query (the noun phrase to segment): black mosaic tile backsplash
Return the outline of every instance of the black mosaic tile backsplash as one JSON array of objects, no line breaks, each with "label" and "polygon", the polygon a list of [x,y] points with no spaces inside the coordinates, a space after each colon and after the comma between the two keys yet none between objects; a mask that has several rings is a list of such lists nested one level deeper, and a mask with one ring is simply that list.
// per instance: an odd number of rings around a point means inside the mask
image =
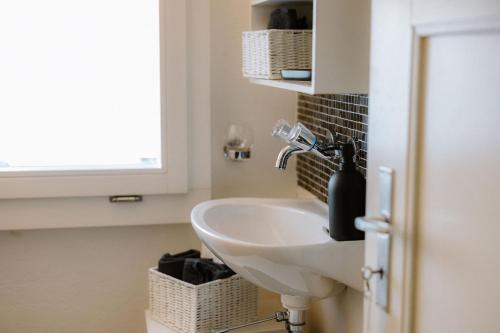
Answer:
[{"label": "black mosaic tile backsplash", "polygon": [[[298,103],[298,121],[302,123],[321,139],[325,139],[326,129],[336,132],[340,141],[345,142],[350,137],[357,137],[360,141],[360,151],[358,169],[366,175],[367,143],[368,119],[368,95],[360,94],[336,95],[313,95],[299,94]],[[327,194],[328,182],[332,174],[338,169],[339,165],[335,162],[324,160],[311,154],[299,154],[297,163],[298,185],[304,188],[318,197],[322,201],[327,202]]]}]

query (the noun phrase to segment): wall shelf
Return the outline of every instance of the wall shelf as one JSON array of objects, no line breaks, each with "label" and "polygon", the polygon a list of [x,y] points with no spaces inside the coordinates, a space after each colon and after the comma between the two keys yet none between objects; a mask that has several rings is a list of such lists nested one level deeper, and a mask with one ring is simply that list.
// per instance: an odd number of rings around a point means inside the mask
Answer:
[{"label": "wall shelf", "polygon": [[314,90],[311,82],[307,81],[301,81],[279,80],[255,79],[250,79],[250,82],[261,85],[277,88],[294,91],[307,94],[314,94]]},{"label": "wall shelf", "polygon": [[313,22],[312,71],[312,82],[306,82],[275,80],[250,79],[251,83],[309,94],[323,94],[368,93],[369,73],[370,14],[370,0],[250,0],[251,10],[251,22],[250,29],[253,31],[266,29],[271,14],[275,9],[283,7],[296,9],[299,17],[306,16],[309,22]]}]

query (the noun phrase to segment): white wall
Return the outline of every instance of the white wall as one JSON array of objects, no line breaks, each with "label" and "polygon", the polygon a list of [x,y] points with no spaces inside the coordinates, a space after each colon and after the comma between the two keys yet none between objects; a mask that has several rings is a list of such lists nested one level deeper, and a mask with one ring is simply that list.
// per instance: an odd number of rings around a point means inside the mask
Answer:
[{"label": "white wall", "polygon": [[147,269],[156,265],[157,259],[167,251],[179,251],[187,248],[200,246],[188,223],[183,225],[66,229],[30,231],[0,232],[0,333],[136,333],[145,332],[144,313],[148,300]]},{"label": "white wall", "polygon": [[348,287],[346,290],[336,297],[326,299],[313,303],[312,309],[309,311],[308,322],[310,332],[325,333],[362,333],[363,315],[363,297],[362,293]]},{"label": "white wall", "polygon": [[[274,123],[281,118],[295,119],[296,97],[295,93],[250,84],[242,75],[241,54],[241,32],[249,29],[250,9],[249,0],[210,0],[211,8],[211,35],[212,119],[212,189],[214,197],[241,196],[286,196],[295,195],[295,165],[293,161],[285,172],[277,170],[274,166],[278,152],[285,144],[270,136]],[[224,160],[222,152],[226,128],[232,123],[245,123],[251,125],[254,130],[255,144],[252,158],[246,162],[236,163]]]}]

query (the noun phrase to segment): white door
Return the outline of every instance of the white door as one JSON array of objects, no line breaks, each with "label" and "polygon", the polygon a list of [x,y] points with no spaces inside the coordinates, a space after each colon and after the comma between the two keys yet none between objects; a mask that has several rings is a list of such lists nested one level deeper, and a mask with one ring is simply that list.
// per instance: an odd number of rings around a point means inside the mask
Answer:
[{"label": "white door", "polygon": [[[386,311],[376,304],[377,276],[371,279],[371,296],[365,296],[364,329],[365,333],[500,333],[500,166],[500,0],[373,0],[369,143],[367,216],[379,216],[379,192],[378,172],[380,165],[394,169],[392,232],[389,278],[389,301]],[[367,235],[366,264],[376,270],[377,264],[376,232]]]}]

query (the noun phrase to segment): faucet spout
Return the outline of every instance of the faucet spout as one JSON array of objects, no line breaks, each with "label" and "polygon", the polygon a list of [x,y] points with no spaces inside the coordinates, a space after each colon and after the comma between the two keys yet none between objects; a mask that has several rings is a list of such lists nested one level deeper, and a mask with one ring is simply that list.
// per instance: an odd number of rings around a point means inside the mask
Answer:
[{"label": "faucet spout", "polygon": [[290,145],[283,148],[278,155],[278,156],[275,167],[281,170],[285,170],[287,166],[288,160],[292,155],[308,152],[298,147],[291,145]]},{"label": "faucet spout", "polygon": [[292,155],[306,153],[311,153],[320,158],[330,160],[336,157],[340,150],[340,146],[335,141],[335,136],[327,130],[326,139],[321,141],[308,129],[302,123],[296,123],[292,128],[285,120],[280,120],[273,129],[272,135],[280,138],[290,144],[282,149],[279,154],[276,163],[275,167],[282,170],[286,169],[288,160]]}]

